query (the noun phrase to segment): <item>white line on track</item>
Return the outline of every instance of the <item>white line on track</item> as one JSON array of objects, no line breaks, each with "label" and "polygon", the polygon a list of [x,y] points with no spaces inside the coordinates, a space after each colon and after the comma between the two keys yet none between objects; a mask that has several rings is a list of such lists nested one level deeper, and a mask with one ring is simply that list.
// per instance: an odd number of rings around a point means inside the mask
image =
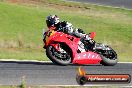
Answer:
[{"label": "white line on track", "polygon": [[11,59],[0,59],[0,61],[13,61],[26,62],[40,62],[51,63],[51,61],[44,61],[32,60],[23,60]]},{"label": "white line on track", "polygon": [[[23,60],[11,59],[0,59],[0,61],[13,61],[26,62],[42,62],[49,63],[53,63],[50,61],[44,61],[32,60]],[[117,62],[119,63],[123,63],[132,64],[132,62]]]}]

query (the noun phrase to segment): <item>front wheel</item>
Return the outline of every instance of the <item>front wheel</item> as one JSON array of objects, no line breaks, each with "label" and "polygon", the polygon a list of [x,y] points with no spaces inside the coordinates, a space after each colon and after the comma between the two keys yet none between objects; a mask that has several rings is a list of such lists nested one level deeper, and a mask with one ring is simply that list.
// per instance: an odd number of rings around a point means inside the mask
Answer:
[{"label": "front wheel", "polygon": [[101,64],[107,66],[112,66],[116,65],[118,61],[116,52],[110,47],[108,46],[106,47],[110,49],[109,50],[105,50],[103,51],[105,52],[100,55],[102,59],[102,60]]},{"label": "front wheel", "polygon": [[[61,49],[61,51],[57,51],[52,45],[49,45],[46,49],[46,54],[49,59],[54,63],[60,65],[66,65],[70,64],[72,60],[70,55],[69,52],[68,52],[64,49],[62,48],[64,47],[60,47]],[[62,53],[62,51],[63,51],[63,52]]]}]

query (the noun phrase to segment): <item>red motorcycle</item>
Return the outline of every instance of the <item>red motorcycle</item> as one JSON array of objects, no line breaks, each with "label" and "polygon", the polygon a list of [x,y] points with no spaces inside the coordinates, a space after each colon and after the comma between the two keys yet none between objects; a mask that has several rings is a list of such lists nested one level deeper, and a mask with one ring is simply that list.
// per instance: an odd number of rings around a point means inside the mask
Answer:
[{"label": "red motorcycle", "polygon": [[[95,43],[95,45],[92,50],[86,50],[85,47],[86,46],[82,40],[82,38],[80,38],[73,36],[67,34],[62,32],[56,31],[51,28],[52,29],[48,29],[43,35],[44,37],[43,42],[44,40],[44,49],[46,49],[46,54],[49,59],[54,63],[60,65],[67,65],[71,63],[74,64],[100,64],[110,66],[116,65],[118,60],[117,59],[117,55],[115,51],[110,47],[106,45],[99,43]],[[95,37],[95,32],[93,32],[89,34],[92,39]],[[89,44],[86,45],[89,46]]]}]

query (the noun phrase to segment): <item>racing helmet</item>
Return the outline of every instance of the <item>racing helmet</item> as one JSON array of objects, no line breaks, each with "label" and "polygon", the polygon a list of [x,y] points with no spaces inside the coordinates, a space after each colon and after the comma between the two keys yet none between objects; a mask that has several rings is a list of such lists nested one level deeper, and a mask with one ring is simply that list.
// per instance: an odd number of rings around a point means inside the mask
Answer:
[{"label": "racing helmet", "polygon": [[56,23],[57,25],[60,21],[57,15],[49,15],[46,20],[46,23],[48,28],[55,25]]}]

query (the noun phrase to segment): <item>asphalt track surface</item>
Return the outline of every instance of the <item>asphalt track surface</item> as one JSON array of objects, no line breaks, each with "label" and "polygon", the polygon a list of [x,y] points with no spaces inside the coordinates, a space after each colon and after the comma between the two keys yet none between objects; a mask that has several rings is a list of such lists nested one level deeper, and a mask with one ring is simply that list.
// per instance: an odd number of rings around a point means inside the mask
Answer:
[{"label": "asphalt track surface", "polygon": [[[33,62],[25,61],[27,62],[19,61],[0,61],[0,85],[17,85],[21,84],[22,78],[23,77],[25,77],[26,84],[29,85],[78,85],[76,81],[76,76],[78,67],[79,67],[78,65],[74,65],[62,66],[54,65],[53,63],[49,62]],[[86,65],[82,66],[86,71],[87,73],[92,74],[112,74],[128,74],[132,75],[132,63],[119,63],[115,66],[111,66],[93,65]],[[132,82],[128,84],[114,84],[112,85],[121,86],[132,86]],[[99,85],[103,85],[101,84],[96,84]],[[90,85],[92,84],[87,84]],[[112,84],[107,84],[110,85]]]},{"label": "asphalt track surface", "polygon": [[66,0],[69,1],[73,1],[86,3],[90,3],[99,5],[112,6],[117,7],[121,7],[125,8],[132,9],[132,0]]}]

